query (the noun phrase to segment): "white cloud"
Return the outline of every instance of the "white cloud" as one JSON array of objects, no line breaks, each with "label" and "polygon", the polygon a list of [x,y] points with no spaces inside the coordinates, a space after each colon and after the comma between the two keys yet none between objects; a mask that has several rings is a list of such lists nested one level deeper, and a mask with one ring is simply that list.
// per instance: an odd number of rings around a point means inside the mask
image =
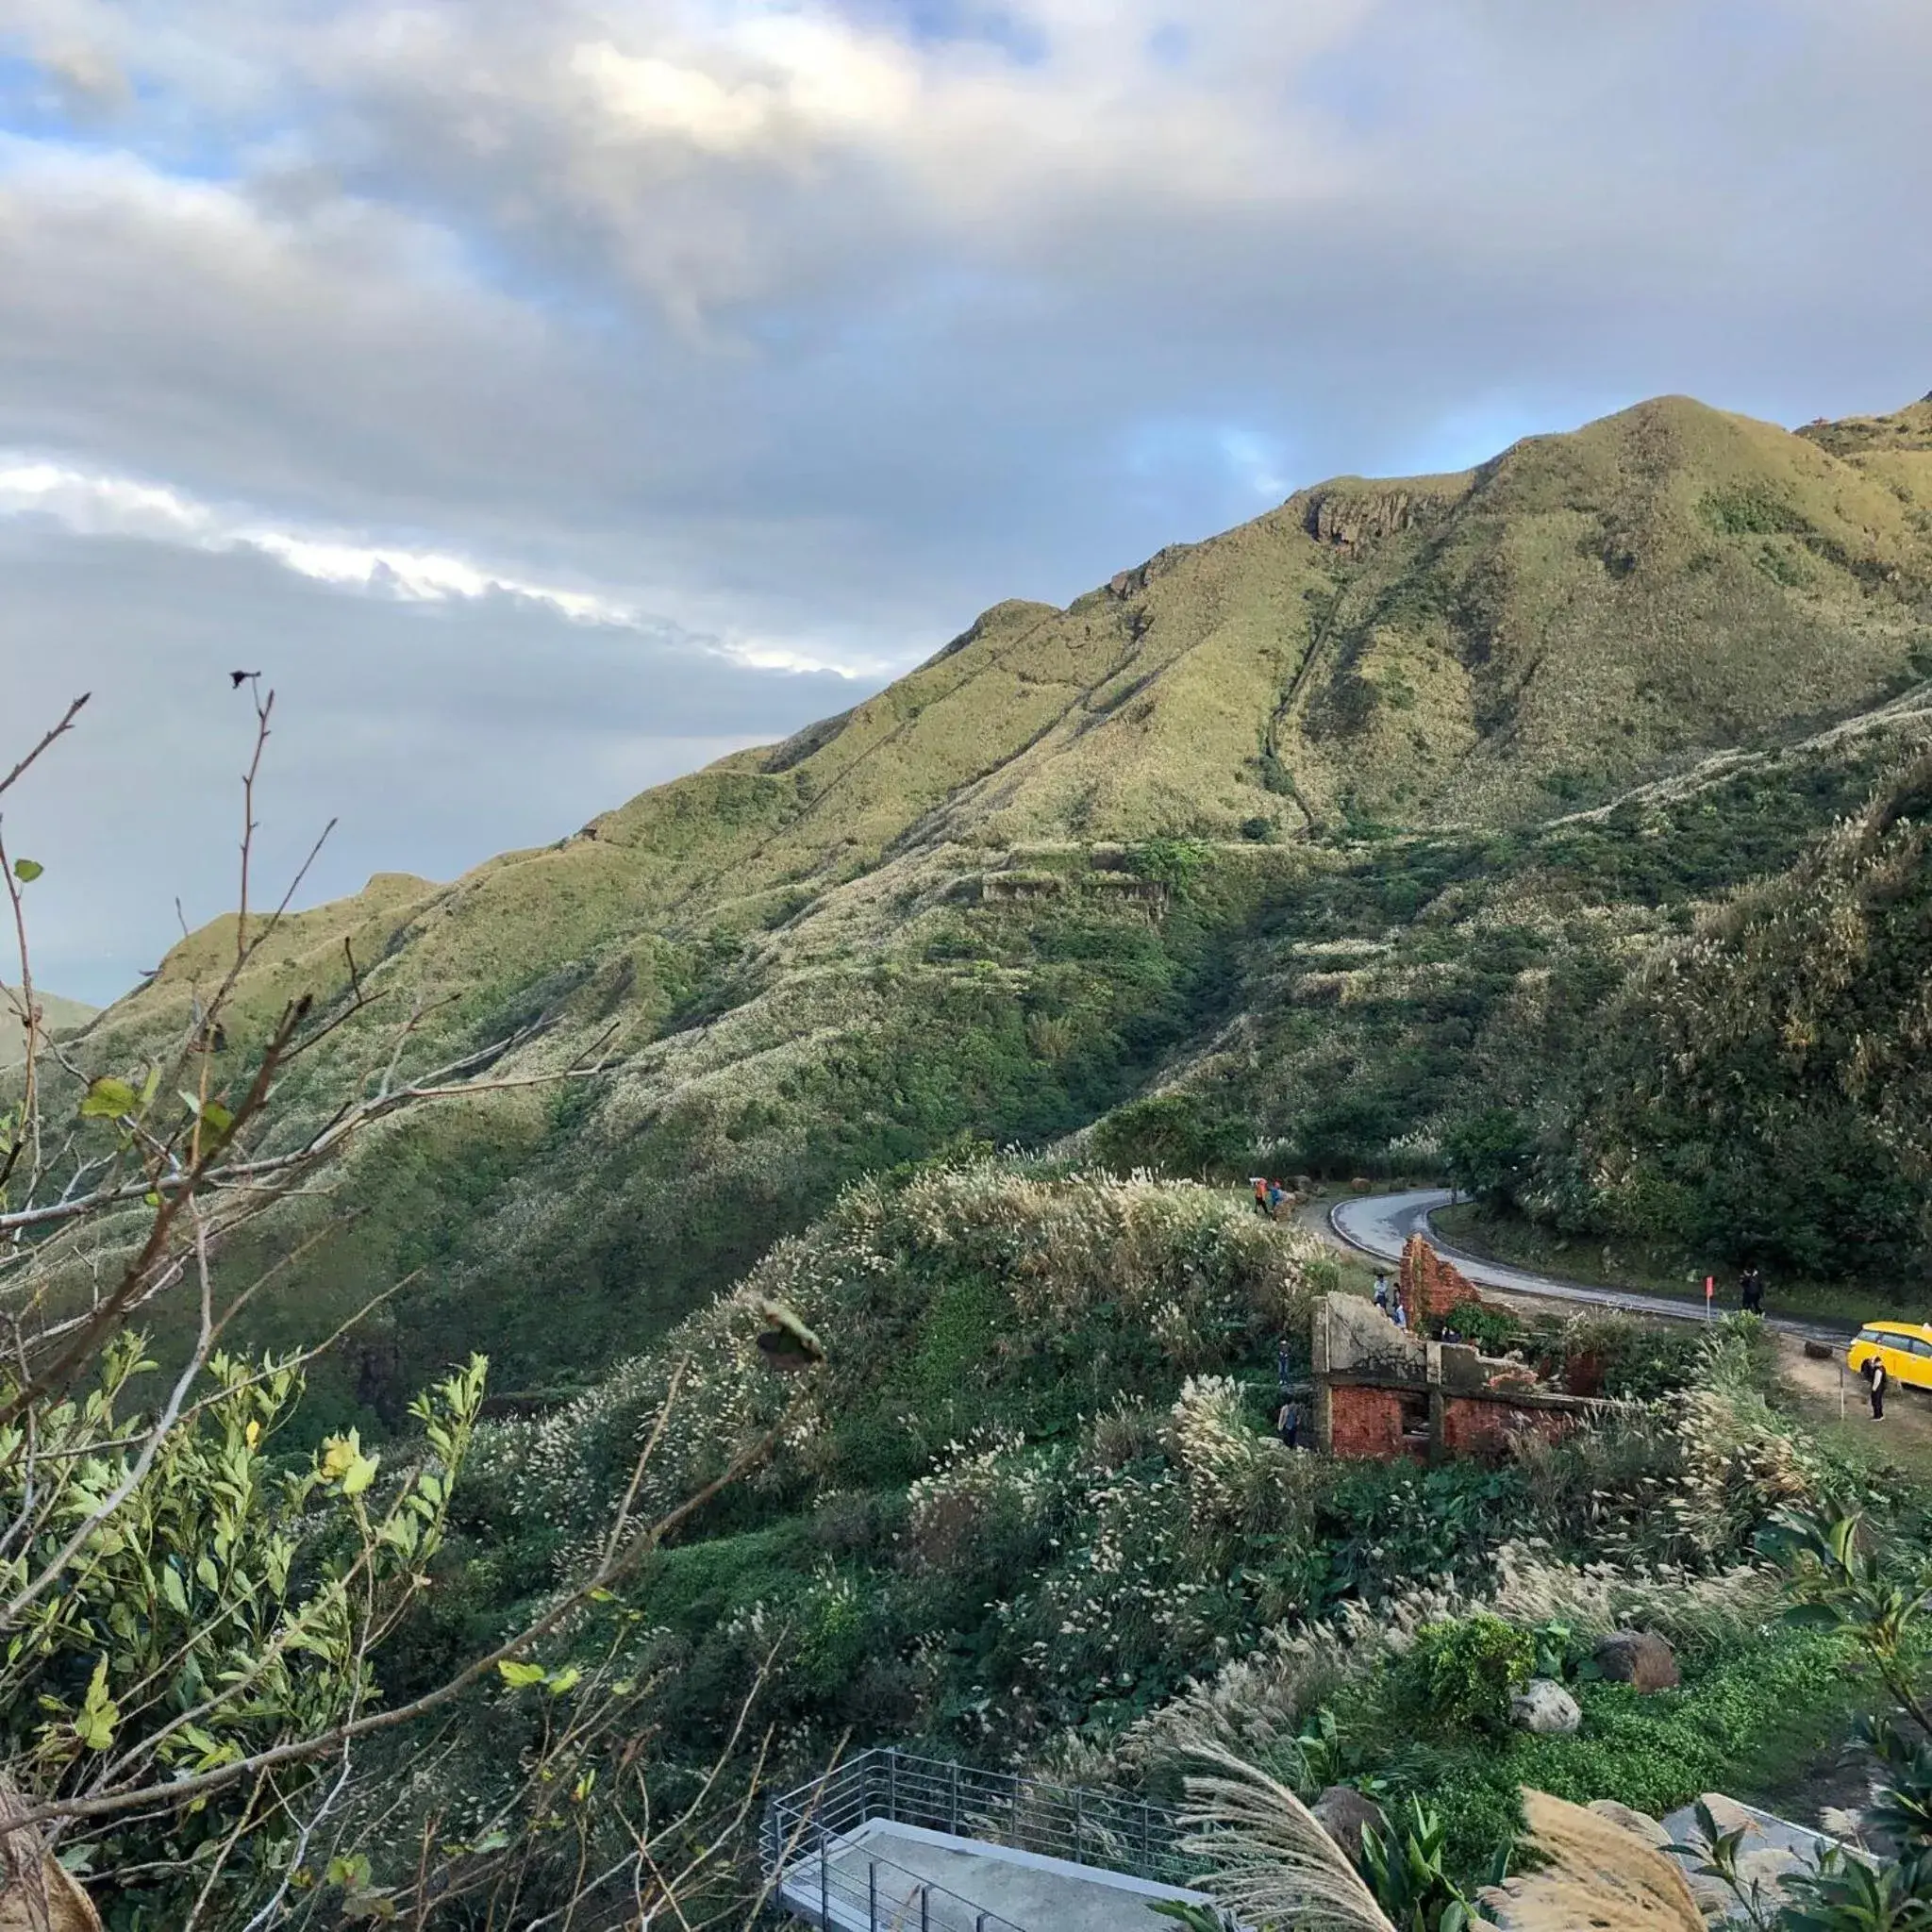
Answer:
[{"label": "white cloud", "polygon": [[[243,512],[201,502],[171,487],[0,450],[0,516],[45,516],[76,536],[133,538],[184,546],[214,556],[244,550],[265,557],[296,575],[328,586],[417,602],[473,601],[502,595],[541,607],[575,624],[633,629],[656,637],[674,635],[676,627],[639,605],[601,591],[554,584],[442,552],[400,547],[338,534],[277,527]],[[891,668],[876,659],[841,660],[796,642],[753,637],[688,640],[693,645],[757,671],[830,672],[844,678],[874,675]]]},{"label": "white cloud", "polygon": [[605,40],[570,46],[562,63],[616,131],[633,136],[675,138],[715,154],[737,155],[818,140],[890,136],[904,127],[919,100],[919,77],[913,62],[896,45],[850,31],[831,20],[791,14],[749,18],[711,52],[745,73],[726,78],[689,61],[625,52]]}]

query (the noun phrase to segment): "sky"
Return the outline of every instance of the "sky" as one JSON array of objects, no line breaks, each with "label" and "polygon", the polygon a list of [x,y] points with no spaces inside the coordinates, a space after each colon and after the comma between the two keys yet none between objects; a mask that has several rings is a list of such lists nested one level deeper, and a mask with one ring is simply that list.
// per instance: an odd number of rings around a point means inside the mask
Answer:
[{"label": "sky", "polygon": [[230,907],[251,711],[225,674],[257,670],[277,696],[259,812],[259,901],[335,820],[301,900],[352,891],[379,870],[448,878],[501,849],[549,842],[650,784],[845,708],[1009,595],[1063,603],[1165,544],[1225,528],[1324,475],[1444,470],[1664,391],[1783,422],[1897,408],[1931,388],[1932,4],[1899,0],[0,0],[0,772],[84,689],[82,722],[0,805],[0,838],[46,868],[28,891],[38,978],[74,997],[111,999],[190,925]]}]

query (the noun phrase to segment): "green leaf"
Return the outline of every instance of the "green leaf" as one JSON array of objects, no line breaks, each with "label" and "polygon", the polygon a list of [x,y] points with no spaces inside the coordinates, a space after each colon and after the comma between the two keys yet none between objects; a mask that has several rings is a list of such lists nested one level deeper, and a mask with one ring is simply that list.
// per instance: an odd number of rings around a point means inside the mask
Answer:
[{"label": "green leaf", "polygon": [[82,1118],[117,1119],[135,1110],[138,1101],[134,1089],[125,1081],[108,1075],[92,1080],[80,1105],[79,1113]]},{"label": "green leaf", "polygon": [[169,1605],[178,1612],[185,1615],[189,1607],[188,1599],[182,1579],[172,1564],[165,1564],[161,1571],[161,1581],[162,1592]]},{"label": "green leaf", "polygon": [[573,1690],[581,1679],[582,1673],[578,1667],[572,1665],[546,1676],[544,1680],[546,1689],[554,1694],[564,1694]]},{"label": "green leaf", "polygon": [[1838,1627],[1843,1620],[1837,1607],[1824,1604],[1800,1604],[1788,1607],[1783,1614],[1782,1622],[1793,1627],[1822,1629]]},{"label": "green leaf", "polygon": [[507,1660],[498,1662],[498,1672],[506,1683],[514,1688],[524,1688],[542,1682],[547,1674],[541,1665]]},{"label": "green leaf", "polygon": [[349,1890],[360,1890],[368,1885],[372,1870],[370,1859],[364,1855],[357,1854],[349,1857],[337,1856],[331,1858],[325,1872],[325,1882]]},{"label": "green leaf", "polygon": [[84,1747],[96,1751],[106,1751],[112,1743],[120,1712],[107,1690],[107,1659],[104,1656],[97,1659],[80,1713],[75,1724],[75,1732]]},{"label": "green leaf", "polygon": [[367,1490],[378,1470],[379,1456],[357,1456],[343,1474],[341,1486],[344,1496],[354,1496]]},{"label": "green leaf", "polygon": [[25,858],[16,860],[13,869],[16,878],[23,883],[31,883],[42,875],[44,868],[41,863]]}]

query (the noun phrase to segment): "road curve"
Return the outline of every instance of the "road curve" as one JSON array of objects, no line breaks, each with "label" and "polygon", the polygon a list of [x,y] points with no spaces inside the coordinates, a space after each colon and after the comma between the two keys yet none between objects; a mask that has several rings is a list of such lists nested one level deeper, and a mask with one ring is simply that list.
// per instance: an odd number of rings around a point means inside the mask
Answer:
[{"label": "road curve", "polygon": [[[1474,1257],[1436,1232],[1431,1218],[1435,1210],[1451,1203],[1453,1196],[1447,1190],[1430,1189],[1379,1195],[1344,1197],[1328,1209],[1328,1224],[1337,1240],[1379,1260],[1397,1261],[1409,1236],[1419,1234],[1474,1284],[1507,1293],[1615,1308],[1641,1315],[1696,1321],[1707,1319],[1703,1304],[1569,1282]],[[1765,1317],[1768,1327],[1794,1337],[1841,1343],[1851,1331],[1841,1327],[1774,1315]]]}]

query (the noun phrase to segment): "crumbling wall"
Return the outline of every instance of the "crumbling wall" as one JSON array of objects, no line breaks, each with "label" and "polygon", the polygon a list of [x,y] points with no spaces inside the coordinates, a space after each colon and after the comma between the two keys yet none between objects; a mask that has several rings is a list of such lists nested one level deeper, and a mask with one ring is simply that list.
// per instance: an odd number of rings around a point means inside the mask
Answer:
[{"label": "crumbling wall", "polygon": [[1441,1440],[1444,1453],[1453,1457],[1496,1456],[1505,1452],[1511,1441],[1529,1436],[1554,1441],[1576,1426],[1578,1416],[1566,1410],[1515,1406],[1506,1401],[1485,1400],[1447,1395],[1442,1402]]},{"label": "crumbling wall", "polygon": [[1458,1308],[1483,1307],[1479,1291],[1461,1273],[1439,1255],[1421,1235],[1413,1235],[1407,1242],[1400,1265],[1400,1291],[1412,1324],[1426,1325],[1450,1319]]}]

